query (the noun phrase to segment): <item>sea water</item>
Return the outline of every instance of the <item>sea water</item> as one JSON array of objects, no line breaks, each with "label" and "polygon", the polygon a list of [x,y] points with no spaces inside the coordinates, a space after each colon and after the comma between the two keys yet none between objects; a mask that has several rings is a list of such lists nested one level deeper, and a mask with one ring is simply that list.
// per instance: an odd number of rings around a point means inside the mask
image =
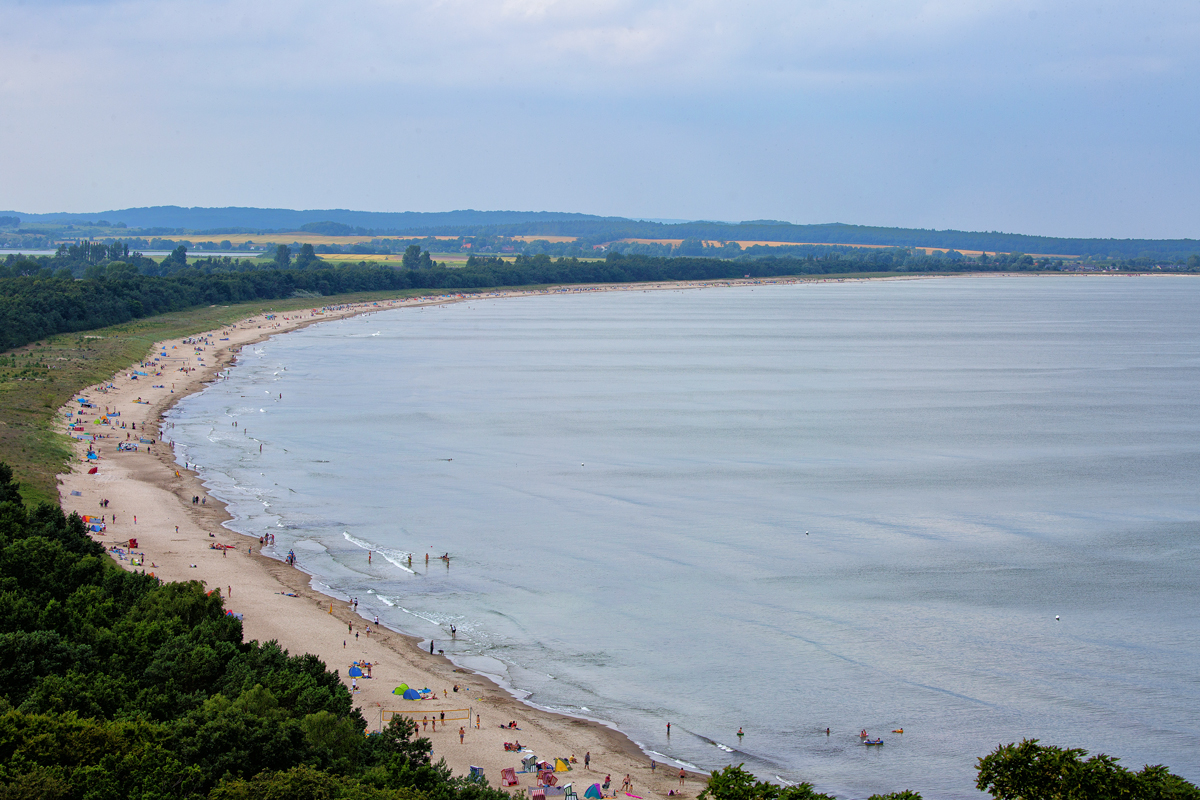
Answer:
[{"label": "sea water", "polygon": [[[318,325],[246,348],[228,379],[182,401],[169,417],[180,460],[197,462],[212,493],[229,504],[237,532],[277,535],[276,557],[295,549],[299,565],[336,596],[360,598],[359,612],[430,641],[464,666],[487,673],[539,706],[610,721],[658,759],[709,769],[740,762],[768,780],[805,781],[846,798],[912,787],[930,798],[974,796],[975,759],[1022,737],[1119,756],[1129,768],[1160,762],[1193,781],[1200,780],[1200,285],[1196,278],[999,277],[532,296],[392,311]],[[881,749],[860,746],[860,730],[886,740]]]}]

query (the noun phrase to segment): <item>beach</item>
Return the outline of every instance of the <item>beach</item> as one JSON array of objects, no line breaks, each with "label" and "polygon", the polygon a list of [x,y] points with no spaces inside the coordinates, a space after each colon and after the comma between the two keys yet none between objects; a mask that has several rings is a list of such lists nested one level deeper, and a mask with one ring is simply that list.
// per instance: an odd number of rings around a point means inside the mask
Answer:
[{"label": "beach", "polygon": [[[578,794],[610,774],[614,791],[629,774],[635,796],[662,796],[681,792],[678,765],[656,765],[626,736],[598,722],[551,713],[523,703],[488,678],[456,667],[446,658],[422,649],[418,640],[378,626],[356,614],[347,597],[329,597],[311,588],[309,575],[281,561],[261,554],[259,541],[221,527],[230,517],[220,502],[208,496],[196,473],[176,463],[172,448],[162,442],[162,414],[185,395],[201,390],[233,364],[241,347],[308,325],[386,309],[454,302],[462,297],[441,296],[260,315],[209,333],[157,343],[148,359],[79,394],[92,408],[73,401],[61,413],[73,412],[78,425],[75,469],[58,477],[63,511],[103,517],[105,531],[93,533],[123,568],[148,572],[165,581],[197,580],[224,596],[227,609],[242,616],[245,640],[274,641],[293,655],[314,653],[350,687],[355,682],[354,701],[373,731],[395,712],[434,723],[420,734],[432,739],[434,761],[443,757],[457,776],[467,774],[471,766],[481,767],[490,785],[500,786],[502,768],[521,769],[521,758],[535,753],[540,760],[576,759],[571,771],[558,774],[558,786],[572,782]],[[430,699],[409,702],[392,693],[401,684],[432,690]],[[694,797],[703,786],[704,775],[688,774],[681,794]],[[535,775],[518,773],[514,792],[536,785]],[[370,664],[370,677],[349,678],[353,663]],[[519,741],[525,752],[506,751],[505,743]],[[108,412],[119,413],[103,426],[94,421]],[[137,450],[117,451],[122,441],[137,445]],[[89,445],[99,457],[87,460]],[[590,753],[590,770],[583,764]]]}]

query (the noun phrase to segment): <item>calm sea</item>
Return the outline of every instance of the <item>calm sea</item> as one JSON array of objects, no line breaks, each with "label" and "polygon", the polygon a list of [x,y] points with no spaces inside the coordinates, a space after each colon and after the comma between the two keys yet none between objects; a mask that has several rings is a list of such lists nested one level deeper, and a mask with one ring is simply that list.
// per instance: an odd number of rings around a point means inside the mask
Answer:
[{"label": "calm sea", "polygon": [[[228,502],[242,533],[276,533],[279,557],[291,547],[318,584],[361,599],[360,612],[436,643],[461,664],[498,677],[537,705],[611,721],[657,757],[708,769],[742,761],[762,777],[808,781],[846,798],[912,787],[930,798],[974,796],[975,759],[1022,737],[1119,756],[1128,767],[1157,762],[1196,782],[1200,770],[1200,279],[1001,277],[526,297],[394,311],[311,327],[247,349],[229,379],[183,401],[171,415],[180,458],[199,463],[213,494]],[[887,742],[881,749],[858,745],[863,728]]]}]

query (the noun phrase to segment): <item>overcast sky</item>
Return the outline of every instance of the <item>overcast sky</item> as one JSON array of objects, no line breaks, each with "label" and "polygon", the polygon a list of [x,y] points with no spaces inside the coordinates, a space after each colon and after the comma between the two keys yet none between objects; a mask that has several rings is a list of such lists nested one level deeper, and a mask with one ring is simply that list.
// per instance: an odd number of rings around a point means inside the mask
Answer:
[{"label": "overcast sky", "polygon": [[464,208],[568,211],[638,217],[734,220],[762,218],[1083,236],[1200,237],[1200,4],[1194,0],[1106,2],[855,0],[415,0],[328,2],[0,0],[0,207],[32,212],[87,211],[159,204],[432,211]]}]

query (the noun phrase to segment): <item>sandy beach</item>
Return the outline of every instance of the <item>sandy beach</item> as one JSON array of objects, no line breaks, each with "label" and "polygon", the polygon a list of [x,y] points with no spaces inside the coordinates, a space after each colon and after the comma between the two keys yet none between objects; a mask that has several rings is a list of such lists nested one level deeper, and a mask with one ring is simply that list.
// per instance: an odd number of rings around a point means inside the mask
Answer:
[{"label": "sandy beach", "polygon": [[[471,766],[481,767],[491,786],[501,786],[501,769],[521,767],[522,757],[532,754],[547,760],[576,758],[571,771],[558,774],[558,786],[571,782],[578,793],[611,774],[613,792],[630,775],[635,796],[662,796],[681,791],[678,764],[651,765],[651,761],[630,739],[603,724],[544,711],[523,703],[485,677],[455,667],[447,658],[423,650],[416,639],[379,627],[356,614],[346,598],[332,598],[311,589],[309,575],[281,561],[260,554],[260,540],[233,533],[221,525],[230,518],[222,503],[208,496],[196,473],[175,463],[173,450],[162,442],[162,414],[179,399],[217,379],[243,346],[311,324],[382,310],[530,292],[501,292],[479,295],[414,298],[258,316],[205,334],[157,343],[147,360],[79,393],[93,408],[72,401],[60,414],[74,413],[76,468],[58,478],[61,503],[67,513],[102,516],[106,529],[93,535],[125,569],[145,570],[166,581],[198,580],[226,597],[226,607],[242,616],[246,640],[275,641],[293,654],[315,653],[351,687],[348,671],[354,662],[370,662],[370,676],[355,679],[354,700],[373,730],[397,711],[435,724],[421,733],[433,739],[435,760],[444,757],[456,774],[466,774]],[[391,692],[401,683],[434,690],[435,698],[407,702]],[[692,798],[703,788],[705,775],[688,773],[682,794]],[[514,792],[536,785],[535,775],[518,773]],[[505,743],[520,741],[526,752],[505,751]],[[138,449],[118,451],[118,444],[128,442]],[[100,424],[107,411],[120,413]],[[99,457],[86,458],[90,446]],[[517,730],[500,727],[515,721]],[[641,286],[621,289],[668,288]]]}]

